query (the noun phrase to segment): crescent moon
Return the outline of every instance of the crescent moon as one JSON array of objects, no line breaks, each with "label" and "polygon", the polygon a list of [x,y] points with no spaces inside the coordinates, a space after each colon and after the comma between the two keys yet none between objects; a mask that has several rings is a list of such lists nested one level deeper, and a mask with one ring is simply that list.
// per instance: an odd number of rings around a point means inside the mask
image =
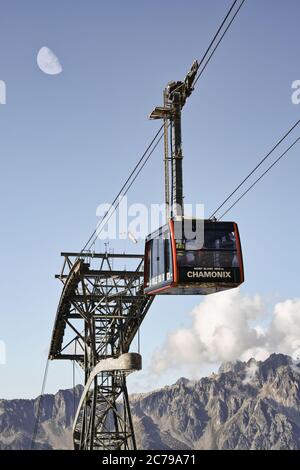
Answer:
[{"label": "crescent moon", "polygon": [[43,46],[39,51],[37,55],[37,64],[41,71],[47,74],[52,75],[56,75],[61,73],[62,71],[62,67],[57,56],[54,54],[52,50],[47,47]]}]

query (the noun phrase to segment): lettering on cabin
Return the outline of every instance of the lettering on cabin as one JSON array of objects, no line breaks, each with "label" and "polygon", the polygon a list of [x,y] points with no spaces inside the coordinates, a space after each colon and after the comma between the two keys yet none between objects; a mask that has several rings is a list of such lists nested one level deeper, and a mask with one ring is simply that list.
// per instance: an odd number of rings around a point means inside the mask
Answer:
[{"label": "lettering on cabin", "polygon": [[192,278],[223,278],[231,278],[231,272],[229,271],[210,271],[206,272],[200,271],[188,271],[187,273],[187,277]]}]

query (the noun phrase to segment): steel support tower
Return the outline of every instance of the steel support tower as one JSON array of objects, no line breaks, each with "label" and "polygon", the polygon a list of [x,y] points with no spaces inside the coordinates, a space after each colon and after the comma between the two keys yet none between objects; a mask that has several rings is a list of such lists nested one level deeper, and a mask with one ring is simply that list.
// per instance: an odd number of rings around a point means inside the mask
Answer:
[{"label": "steel support tower", "polygon": [[61,273],[55,276],[64,283],[57,311],[50,347],[49,359],[76,361],[83,368],[84,378],[84,388],[74,421],[73,433],[74,449],[123,450],[135,449],[136,445],[128,397],[126,382],[127,375],[141,368],[141,354],[129,352],[130,346],[154,298],[143,294],[143,255],[135,254],[117,254],[107,253],[62,253],[64,260]]}]

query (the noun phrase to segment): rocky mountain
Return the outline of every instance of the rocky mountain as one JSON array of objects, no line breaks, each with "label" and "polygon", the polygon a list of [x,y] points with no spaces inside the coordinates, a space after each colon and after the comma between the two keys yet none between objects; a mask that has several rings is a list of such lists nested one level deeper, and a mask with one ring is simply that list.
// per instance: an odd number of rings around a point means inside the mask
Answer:
[{"label": "rocky mountain", "polygon": [[0,400],[0,449],[30,449],[35,425],[38,408],[40,405],[40,417],[37,437],[34,447],[36,449],[68,449],[72,448],[72,437],[71,432],[74,413],[78,404],[82,391],[82,386],[78,385],[74,390],[60,390],[54,395],[44,395],[40,398],[30,400],[28,399]]},{"label": "rocky mountain", "polygon": [[273,354],[266,360],[260,363],[252,359],[247,362],[226,363],[221,366],[218,373],[191,383],[186,379],[180,379],[174,385],[143,395],[135,395],[130,399],[137,430],[139,448],[165,449],[300,449],[300,367],[294,363],[290,357],[280,354]]},{"label": "rocky mountain", "polygon": [[[138,447],[142,449],[258,449],[300,449],[300,365],[295,364],[290,357],[280,354],[273,354],[264,361],[255,361],[228,363],[222,365],[217,374],[192,382],[184,378],[179,379],[174,385],[145,394],[135,394],[130,397]],[[69,390],[63,390],[54,395],[45,395],[41,403],[41,430],[39,434],[37,448],[71,448],[71,426],[74,410],[73,392]],[[38,400],[0,400],[0,449],[11,448],[29,449]],[[77,404],[82,389],[78,386],[75,392],[75,400]]]}]

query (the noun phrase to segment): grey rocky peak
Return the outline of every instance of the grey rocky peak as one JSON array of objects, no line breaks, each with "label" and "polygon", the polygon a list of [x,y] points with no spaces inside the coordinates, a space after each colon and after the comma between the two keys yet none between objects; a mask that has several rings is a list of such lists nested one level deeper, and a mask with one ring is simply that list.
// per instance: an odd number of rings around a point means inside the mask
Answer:
[{"label": "grey rocky peak", "polygon": [[193,381],[187,378],[183,377],[179,378],[175,383],[175,385],[190,387],[194,385],[195,383],[195,381]]},{"label": "grey rocky peak", "polygon": [[245,369],[245,365],[246,364],[240,361],[232,361],[234,362],[227,361],[229,362],[222,363],[220,367],[219,366],[218,374],[220,374],[230,372],[238,372]]}]

